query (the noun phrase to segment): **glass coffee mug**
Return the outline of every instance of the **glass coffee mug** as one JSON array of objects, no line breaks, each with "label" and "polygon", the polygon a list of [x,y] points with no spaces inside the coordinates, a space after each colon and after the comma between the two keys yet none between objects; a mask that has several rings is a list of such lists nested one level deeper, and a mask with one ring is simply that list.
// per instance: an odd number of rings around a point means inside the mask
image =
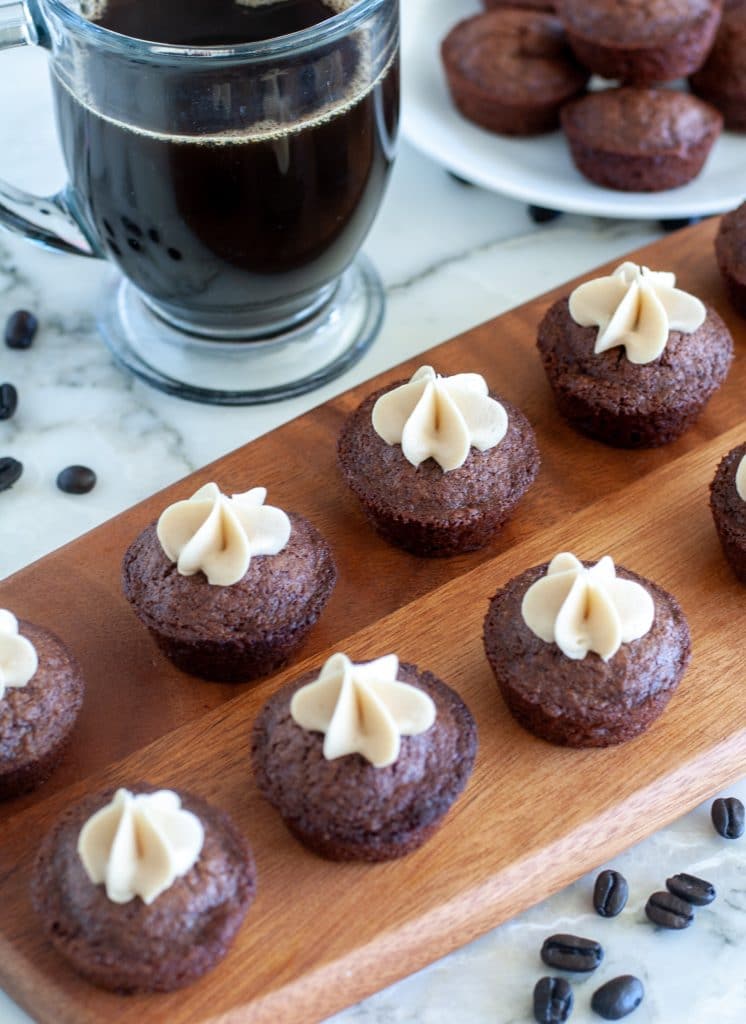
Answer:
[{"label": "glass coffee mug", "polygon": [[[363,353],[381,326],[384,302],[380,280],[368,260],[358,253],[382,199],[397,143],[399,98],[399,0],[323,0],[332,9],[311,27],[255,42],[230,43],[245,17],[282,19],[289,0],[189,0],[109,0],[125,17],[115,32],[105,26],[107,0],[26,0],[0,6],[0,48],[31,42],[48,48],[58,130],[70,183],[55,197],[40,199],[0,183],[0,223],[49,248],[107,259],[120,271],[102,301],[98,325],[115,359],[155,386],[187,398],[229,404],[263,402],[302,393],[338,375]],[[128,3],[132,11],[158,11],[167,42],[147,42],[124,33]],[[311,8],[322,0],[292,0]],[[176,41],[170,42],[169,12]]]}]

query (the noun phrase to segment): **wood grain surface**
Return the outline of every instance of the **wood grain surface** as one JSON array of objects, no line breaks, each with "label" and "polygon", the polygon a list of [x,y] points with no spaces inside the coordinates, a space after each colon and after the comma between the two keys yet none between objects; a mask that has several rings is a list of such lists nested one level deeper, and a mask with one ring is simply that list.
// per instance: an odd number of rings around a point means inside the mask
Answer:
[{"label": "wood grain surface", "polygon": [[[741,683],[739,640],[746,624],[744,593],[722,560],[707,506],[707,487],[720,457],[743,438],[746,327],[727,307],[712,256],[713,221],[655,243],[633,257],[656,269],[675,269],[681,284],[718,308],[737,337],[737,357],[728,381],[694,429],[674,445],[652,452],[618,452],[577,436],[556,416],[534,347],[537,321],[555,294],[542,297],[336,399],[215,463],[0,584],[0,604],[60,632],[84,665],[89,688],[84,713],[67,762],[42,791],[2,808],[4,837],[0,849],[0,984],[43,1022],[233,1022],[309,1024],[436,958],[554,891],[673,818],[746,771],[746,690]],[[226,808],[252,839],[259,867],[259,895],[231,953],[217,970],[187,991],[170,996],[124,998],[97,991],[71,973],[42,937],[27,900],[29,865],[40,837],[63,805],[96,787],[142,779],[198,792]],[[477,718],[481,747],[471,784],[432,842],[401,862],[374,866],[328,864],[298,846],[254,789],[248,762],[249,731],[260,705],[277,686],[340,647],[359,660],[392,651],[441,675],[462,694]],[[119,593],[119,567],[126,544],[169,502],[211,479],[230,491],[266,484],[271,502],[304,512],[331,539],[339,562],[340,583],[299,664],[256,686],[199,683],[179,673],[161,658]],[[500,700],[482,649],[481,628],[489,596],[513,575],[563,549],[591,559],[606,554],[675,592],[690,619],[694,649],[692,665],[663,718],[638,740],[607,751],[567,751],[536,740],[515,725]],[[539,480],[501,536],[485,551],[445,561],[420,560],[388,547],[373,534],[335,474],[334,443],[343,415],[373,387],[405,375],[425,360],[446,373],[475,369],[527,414],[536,429],[543,460]]]}]

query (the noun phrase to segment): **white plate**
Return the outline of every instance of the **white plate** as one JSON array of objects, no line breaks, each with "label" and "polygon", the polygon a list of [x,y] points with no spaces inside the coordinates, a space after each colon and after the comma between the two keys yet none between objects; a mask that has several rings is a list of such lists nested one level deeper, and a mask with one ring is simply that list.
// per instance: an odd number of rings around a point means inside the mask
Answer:
[{"label": "white plate", "polygon": [[441,64],[439,48],[442,39],[457,21],[483,9],[476,0],[402,0],[403,133],[411,143],[448,169],[477,184],[533,204],[564,211],[621,218],[674,219],[724,212],[737,206],[746,194],[746,137],[726,132],[717,142],[701,175],[685,187],[658,193],[622,193],[596,186],[581,176],[572,163],[566,142],[560,132],[526,139],[514,139],[492,134],[461,117],[451,102]]}]

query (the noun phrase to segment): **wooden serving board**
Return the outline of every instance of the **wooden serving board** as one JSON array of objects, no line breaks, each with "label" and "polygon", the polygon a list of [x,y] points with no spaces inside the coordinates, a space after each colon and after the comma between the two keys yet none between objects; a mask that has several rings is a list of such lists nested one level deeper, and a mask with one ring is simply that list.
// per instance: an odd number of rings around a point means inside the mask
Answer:
[{"label": "wooden serving board", "polygon": [[[612,450],[576,435],[557,417],[534,347],[537,321],[560,289],[474,330],[316,410],[206,468],[0,584],[0,604],[60,632],[84,664],[89,690],[74,749],[54,779],[35,795],[4,805],[0,863],[0,984],[42,1022],[81,1024],[112,1018],[122,1022],[309,1024],[416,969],[544,897],[677,816],[746,771],[746,688],[742,686],[739,641],[746,625],[745,593],[722,560],[707,506],[708,485],[720,457],[743,438],[746,327],[727,307],[712,256],[713,221],[650,246],[632,257],[654,268],[676,270],[679,282],[721,310],[736,337],[738,354],[729,379],[692,432],[666,449],[635,453]],[[94,788],[146,778],[164,786],[190,788],[226,808],[252,839],[259,870],[259,895],[229,957],[201,982],[173,996],[119,997],[96,990],[72,974],[42,937],[27,900],[29,865],[40,837],[63,805]],[[304,850],[256,794],[248,762],[249,732],[256,713],[272,690],[340,648],[361,661],[391,651],[434,671],[461,692],[477,718],[481,744],[472,781],[437,835],[422,850],[399,862],[373,866],[329,864]],[[266,483],[270,502],[306,513],[330,539],[337,553],[341,581],[299,664],[258,685],[234,687],[203,683],[180,674],[161,658],[119,593],[119,566],[125,546],[168,502],[191,492],[210,478],[229,491]],[[489,596],[511,576],[565,548],[591,560],[605,553],[675,592],[690,619],[694,650],[692,665],[664,716],[643,736],[620,748],[577,752],[553,747],[522,732],[504,709],[482,650],[481,627]],[[419,560],[388,547],[371,532],[334,472],[334,443],[342,418],[373,387],[405,375],[425,360],[447,373],[476,369],[530,417],[543,455],[540,478],[499,540],[482,552],[446,561]]]}]

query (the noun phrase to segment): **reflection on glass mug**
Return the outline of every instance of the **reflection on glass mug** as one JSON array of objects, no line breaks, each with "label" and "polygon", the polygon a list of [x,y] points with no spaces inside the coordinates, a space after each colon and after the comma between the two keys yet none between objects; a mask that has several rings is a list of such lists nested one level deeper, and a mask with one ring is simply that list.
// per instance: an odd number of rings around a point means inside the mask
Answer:
[{"label": "reflection on glass mug", "polygon": [[399,112],[399,0],[25,0],[0,6],[0,48],[31,41],[49,49],[57,124],[70,182],[60,194],[45,201],[0,184],[0,223],[52,248],[111,260],[122,276],[102,306],[98,323],[115,358],[155,385],[188,398],[230,403],[265,401],[306,391],[342,372],[370,345],[381,324],[384,296],[376,271],[358,252],[380,205],[395,152]]}]

